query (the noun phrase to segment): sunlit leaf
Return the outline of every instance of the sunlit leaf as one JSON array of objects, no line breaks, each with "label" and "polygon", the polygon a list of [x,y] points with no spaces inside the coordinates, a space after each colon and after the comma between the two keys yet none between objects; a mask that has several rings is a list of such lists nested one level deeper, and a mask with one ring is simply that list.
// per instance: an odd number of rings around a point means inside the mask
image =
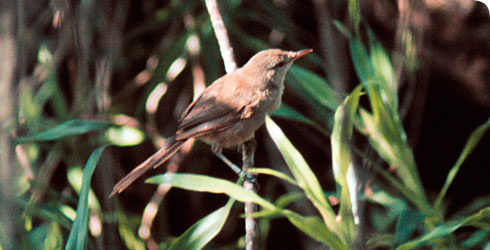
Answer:
[{"label": "sunlit leaf", "polygon": [[106,130],[104,136],[109,143],[113,145],[120,146],[132,146],[137,145],[143,142],[145,135],[140,129],[128,126],[121,126],[117,127],[113,126]]},{"label": "sunlit leaf", "polygon": [[[83,180],[83,173],[81,168],[79,167],[73,167],[67,170],[67,177],[68,181],[77,194],[80,194],[82,186]],[[88,205],[90,209],[95,210],[100,210],[100,205],[98,200],[95,195],[95,194],[92,189],[89,189],[88,201]]]},{"label": "sunlit leaf", "polygon": [[90,183],[93,173],[101,155],[106,146],[101,146],[94,151],[90,156],[84,168],[83,174],[82,185],[79,197],[77,208],[77,215],[74,222],[66,243],[65,250],[83,250],[87,248],[87,242],[89,210],[89,206],[88,201],[89,197]]},{"label": "sunlit leaf", "polygon": [[188,250],[196,250],[201,249],[208,243],[222,230],[223,226],[227,219],[231,209],[234,203],[234,199],[230,199],[226,205],[217,210],[203,218],[193,225],[188,229],[171,244],[168,249],[171,250],[187,249]]},{"label": "sunlit leaf", "polygon": [[273,169],[267,168],[254,168],[246,170],[250,173],[262,174],[274,176],[275,177],[286,181],[290,183],[290,184],[297,185],[296,181],[290,177],[286,174]]},{"label": "sunlit leaf", "polygon": [[398,85],[392,63],[387,53],[371,31],[369,32],[370,42],[370,57],[374,75],[374,78],[380,88],[381,96],[383,99],[394,112],[398,112]]},{"label": "sunlit leaf", "polygon": [[330,230],[337,232],[338,226],[335,220],[335,215],[332,209],[328,203],[325,197],[318,180],[300,153],[287,138],[279,127],[267,115],[266,120],[266,126],[270,135],[280,152],[298,184],[319,211],[323,218],[324,222]]},{"label": "sunlit leaf", "polygon": [[167,173],[166,174],[154,176],[150,178],[145,182],[156,184],[168,184],[174,187],[200,192],[220,193],[225,194],[237,200],[244,202],[253,202],[265,208],[274,210],[275,206],[270,202],[257,195],[256,193],[246,190],[241,186],[229,181],[225,180],[202,175],[178,173]]},{"label": "sunlit leaf", "polygon": [[[334,249],[347,249],[340,239],[332,232],[326,228],[324,224],[318,218],[312,217],[304,217],[291,211],[279,208],[270,202],[257,195],[256,193],[246,190],[242,187],[234,183],[224,180],[206,176],[192,174],[174,173],[168,173],[156,176],[147,180],[147,182],[157,184],[168,184],[174,187],[200,192],[221,193],[225,194],[234,199],[244,202],[253,202],[272,212],[275,214],[279,214],[289,219],[292,223],[309,236],[329,246],[334,246]],[[213,221],[214,216],[212,216]]]},{"label": "sunlit leaf", "polygon": [[117,209],[115,214],[119,231],[120,236],[125,245],[127,249],[136,250],[146,250],[144,240],[137,235],[137,228],[140,224],[141,220],[139,216],[130,216],[122,211]]},{"label": "sunlit leaf", "polygon": [[318,241],[336,250],[349,249],[334,233],[326,228],[324,223],[317,217],[313,216],[306,217],[304,216],[300,216],[296,214],[286,212],[285,214],[291,223],[306,234]]},{"label": "sunlit leaf", "polygon": [[350,150],[353,127],[353,123],[360,97],[362,94],[362,87],[358,86],[346,99],[343,105],[338,106],[335,116],[335,121],[331,139],[332,149],[332,157],[334,176],[340,190],[340,207],[339,214],[342,218],[340,226],[341,226],[343,235],[352,246],[356,234],[355,231],[354,215],[357,215],[357,200],[356,185],[357,181],[355,176],[352,171],[354,171],[351,161],[351,152]]}]

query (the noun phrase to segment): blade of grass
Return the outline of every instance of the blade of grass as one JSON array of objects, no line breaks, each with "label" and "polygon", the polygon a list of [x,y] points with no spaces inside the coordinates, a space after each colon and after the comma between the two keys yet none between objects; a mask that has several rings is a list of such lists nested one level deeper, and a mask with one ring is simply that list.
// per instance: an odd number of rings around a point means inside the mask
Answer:
[{"label": "blade of grass", "polygon": [[266,126],[269,133],[275,144],[279,150],[298,184],[321,214],[323,218],[324,222],[328,229],[334,231],[338,236],[339,230],[338,225],[335,219],[335,214],[326,199],[320,185],[318,180],[300,153],[292,144],[284,134],[280,128],[275,124],[269,116],[266,116]]},{"label": "blade of grass", "polygon": [[437,197],[434,204],[436,211],[439,210],[446,193],[457,174],[462,164],[476,146],[487,130],[490,126],[490,119],[486,122],[473,131],[468,139],[464,148],[456,162],[449,172],[446,179],[445,183]]},{"label": "blade of grass", "polygon": [[253,168],[246,171],[250,173],[261,174],[270,175],[275,177],[286,181],[289,182],[289,183],[297,186],[298,185],[295,180],[290,177],[286,174],[269,168]]},{"label": "blade of grass", "polygon": [[228,217],[230,211],[234,203],[234,199],[229,199],[225,206],[222,207],[201,219],[193,225],[188,229],[180,236],[169,246],[168,250],[176,250],[181,249],[196,250],[201,249],[209,243],[221,230]]},{"label": "blade of grass", "polygon": [[288,105],[284,103],[282,103],[280,107],[273,112],[272,116],[277,117],[279,117],[291,120],[305,124],[310,126],[314,128],[325,136],[328,137],[330,136],[330,131],[327,130],[320,126],[316,123],[307,117],[295,110],[291,107]]},{"label": "blade of grass", "polygon": [[106,129],[110,127],[110,123],[103,121],[95,121],[75,120],[71,120],[62,123],[52,128],[43,131],[35,135],[23,137],[19,137],[15,139],[16,144],[17,143],[35,142],[42,141],[49,141],[58,139],[70,136],[78,135],[94,131],[102,130]]},{"label": "blade of grass", "polygon": [[244,202],[253,202],[261,206],[266,209],[274,210],[275,206],[270,202],[264,199],[253,192],[245,190],[241,186],[229,181],[202,175],[178,173],[167,173],[166,174],[154,176],[150,178],[145,182],[156,184],[169,184],[174,187],[200,192],[221,193],[225,194],[237,200]]},{"label": "blade of grass", "polygon": [[67,250],[83,250],[87,248],[87,232],[88,226],[89,208],[88,201],[89,197],[90,183],[93,173],[103,151],[107,146],[107,144],[96,149],[90,156],[84,168],[83,173],[82,185],[79,197],[77,208],[77,214],[71,230],[70,231],[65,248]]},{"label": "blade of grass", "polygon": [[334,232],[327,229],[322,221],[318,217],[314,216],[301,216],[292,212],[288,210],[284,210],[284,214],[289,220],[289,221],[299,229],[314,239],[328,246],[332,249],[339,250],[345,250],[349,249],[335,234]]},{"label": "blade of grass", "polygon": [[338,105],[337,101],[340,100],[340,95],[332,88],[327,83],[323,78],[319,76],[312,72],[297,66],[292,65],[289,71],[290,80],[294,80],[295,85],[295,89],[301,90],[302,92],[306,92],[306,94],[313,98],[321,104],[327,109],[332,111],[336,109]]},{"label": "blade of grass", "polygon": [[414,240],[408,242],[398,247],[397,250],[407,250],[417,248],[424,245],[432,240],[444,237],[452,233],[461,227],[466,226],[474,226],[483,228],[489,230],[490,228],[490,207],[487,207],[474,214],[473,215],[454,222],[449,222],[435,228],[426,234]]},{"label": "blade of grass", "polygon": [[332,165],[334,172],[334,176],[340,190],[340,207],[339,214],[342,219],[340,225],[342,229],[342,233],[348,244],[352,245],[356,234],[355,229],[353,205],[356,201],[356,193],[350,193],[351,188],[348,186],[356,184],[348,182],[348,172],[353,171],[351,163],[351,150],[350,150],[353,127],[353,121],[358,105],[360,96],[362,95],[362,86],[358,86],[345,100],[343,105],[339,106],[335,114],[335,121],[331,139],[332,149]]},{"label": "blade of grass", "polygon": [[348,249],[345,245],[333,232],[326,228],[319,218],[315,217],[305,217],[291,211],[279,208],[270,202],[257,195],[256,193],[246,190],[241,186],[226,180],[200,175],[193,174],[173,173],[168,173],[152,177],[146,181],[155,184],[169,184],[175,187],[199,192],[222,193],[242,202],[253,202],[261,206],[267,210],[264,214],[271,215],[274,213],[266,213],[270,211],[287,218],[296,226],[307,235],[320,242],[335,249]]}]

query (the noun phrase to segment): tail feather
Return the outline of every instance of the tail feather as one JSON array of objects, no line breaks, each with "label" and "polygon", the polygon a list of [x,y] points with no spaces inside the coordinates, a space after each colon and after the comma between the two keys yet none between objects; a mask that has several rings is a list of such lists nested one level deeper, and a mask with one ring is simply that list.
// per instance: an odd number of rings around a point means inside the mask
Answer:
[{"label": "tail feather", "polygon": [[123,191],[135,181],[151,168],[155,168],[159,166],[169,159],[171,156],[177,152],[185,141],[177,141],[174,136],[167,139],[164,145],[154,154],[134,169],[114,186],[113,190],[109,197],[111,197],[118,193],[120,193]]}]

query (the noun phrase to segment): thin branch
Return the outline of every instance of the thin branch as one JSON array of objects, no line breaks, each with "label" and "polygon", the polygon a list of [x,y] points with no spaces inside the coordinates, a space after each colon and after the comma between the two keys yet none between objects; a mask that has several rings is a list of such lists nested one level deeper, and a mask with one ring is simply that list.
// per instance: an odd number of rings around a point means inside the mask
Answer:
[{"label": "thin branch", "polygon": [[[252,202],[245,202],[245,212],[246,216],[245,221],[245,227],[246,233],[245,237],[246,241],[246,250],[254,250],[258,249],[258,224],[255,218],[250,215],[257,211],[256,205]],[[253,138],[252,140],[245,142],[242,146],[242,159],[243,163],[242,170],[247,176],[248,169],[253,168],[254,164],[254,154],[256,147],[256,142]],[[247,190],[256,193],[257,189],[253,182],[249,181],[246,177],[243,183],[243,187]]]},{"label": "thin branch", "polygon": [[[225,66],[226,71],[228,74],[233,72],[238,68],[233,55],[233,50],[230,43],[227,32],[220,13],[218,7],[216,0],[206,0],[206,5],[219,45]],[[256,210],[256,206],[251,202],[245,202],[245,211],[246,217],[245,222],[246,236],[245,234],[246,246],[246,250],[253,250],[258,249],[258,228],[256,220],[251,216]],[[254,163],[254,154],[256,146],[255,140],[247,141],[242,145],[243,163],[242,171],[247,175],[247,169],[253,167]],[[246,179],[243,184],[244,188],[251,191],[256,192],[254,184]]]},{"label": "thin branch", "polygon": [[221,15],[218,8],[217,1],[215,0],[206,0],[205,2],[215,33],[220,49],[221,54],[223,58],[224,63],[226,72],[230,73],[234,71],[238,68],[236,62],[234,58],[233,49],[231,46],[225,26]]}]

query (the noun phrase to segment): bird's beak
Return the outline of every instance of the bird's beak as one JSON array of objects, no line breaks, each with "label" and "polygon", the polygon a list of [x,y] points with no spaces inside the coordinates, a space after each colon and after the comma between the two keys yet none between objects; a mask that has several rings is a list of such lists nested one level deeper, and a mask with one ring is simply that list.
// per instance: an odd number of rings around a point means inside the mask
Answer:
[{"label": "bird's beak", "polygon": [[302,50],[295,52],[293,52],[292,57],[291,55],[292,60],[296,60],[301,57],[314,51],[312,50],[314,49],[304,49],[306,50]]}]

